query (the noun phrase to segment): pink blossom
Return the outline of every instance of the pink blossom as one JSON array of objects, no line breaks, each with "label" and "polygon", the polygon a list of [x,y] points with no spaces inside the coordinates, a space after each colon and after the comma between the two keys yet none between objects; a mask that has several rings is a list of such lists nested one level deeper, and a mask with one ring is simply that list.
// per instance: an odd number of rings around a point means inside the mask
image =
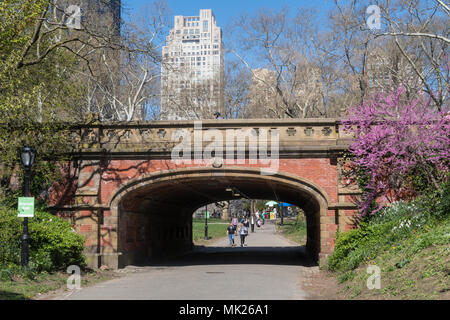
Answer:
[{"label": "pink blossom", "polygon": [[[382,93],[376,94],[362,104],[350,109],[348,119],[343,121],[344,129],[347,133],[351,133],[355,138],[349,149],[353,157],[352,161],[357,168],[363,169],[370,179],[366,187],[367,192],[363,196],[359,206],[363,215],[368,213],[371,204],[382,196],[389,198],[394,195],[395,200],[401,199],[405,193],[412,194],[406,178],[418,169],[425,170],[431,180],[438,180],[449,172],[450,148],[450,120],[448,116],[448,109],[441,112],[431,106],[430,101],[423,98],[405,101],[403,87],[390,94]],[[371,213],[378,211],[381,207],[381,202],[379,208]]]}]

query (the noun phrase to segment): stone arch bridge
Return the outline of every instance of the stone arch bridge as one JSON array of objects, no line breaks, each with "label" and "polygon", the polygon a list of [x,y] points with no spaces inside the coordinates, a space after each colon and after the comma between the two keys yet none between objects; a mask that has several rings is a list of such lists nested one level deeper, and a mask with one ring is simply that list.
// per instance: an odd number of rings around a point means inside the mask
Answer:
[{"label": "stone arch bridge", "polygon": [[90,266],[95,268],[105,264],[114,268],[119,268],[166,254],[187,251],[192,248],[192,212],[209,203],[233,199],[233,194],[226,189],[235,188],[248,198],[259,199],[271,199],[295,204],[304,210],[307,221],[307,250],[320,259],[333,251],[335,231],[351,229],[356,208],[350,199],[358,191],[341,183],[339,175],[339,159],[348,146],[349,137],[344,136],[337,119],[261,119],[244,120],[166,121],[119,123],[94,122],[70,128],[73,145],[72,159],[66,168],[66,181],[53,187],[50,205],[52,211],[71,220],[75,230],[86,237],[86,252]]}]

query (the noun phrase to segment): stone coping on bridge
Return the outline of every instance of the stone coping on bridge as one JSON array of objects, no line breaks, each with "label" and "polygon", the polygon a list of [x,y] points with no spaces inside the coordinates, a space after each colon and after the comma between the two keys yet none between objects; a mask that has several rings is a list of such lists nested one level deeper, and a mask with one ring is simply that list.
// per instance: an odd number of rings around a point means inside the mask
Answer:
[{"label": "stone coping on bridge", "polygon": [[219,120],[215,119],[195,120],[162,120],[140,121],[129,121],[125,122],[117,121],[89,121],[82,123],[67,124],[70,126],[77,127],[121,127],[125,126],[130,127],[143,127],[147,126],[152,127],[187,127],[192,126],[197,122],[201,122],[203,126],[213,127],[232,126],[244,126],[244,127],[261,125],[264,126],[271,126],[275,124],[281,126],[287,126],[298,125],[302,126],[309,125],[341,125],[341,118],[296,118],[276,119],[262,118],[260,119],[223,119]]},{"label": "stone coping on bridge", "polygon": [[124,153],[145,154],[151,153],[155,155],[162,153],[166,154],[183,141],[189,139],[187,145],[200,145],[204,148],[216,143],[224,148],[230,143],[237,146],[244,144],[247,151],[252,144],[266,146],[270,154],[274,141],[278,150],[285,156],[290,155],[296,158],[303,155],[310,156],[333,156],[338,153],[346,150],[351,139],[339,130],[340,121],[336,119],[233,119],[231,120],[174,121],[120,122],[94,122],[74,125],[70,129],[70,133],[73,144],[73,153],[82,153],[86,155],[111,153],[118,154]]}]

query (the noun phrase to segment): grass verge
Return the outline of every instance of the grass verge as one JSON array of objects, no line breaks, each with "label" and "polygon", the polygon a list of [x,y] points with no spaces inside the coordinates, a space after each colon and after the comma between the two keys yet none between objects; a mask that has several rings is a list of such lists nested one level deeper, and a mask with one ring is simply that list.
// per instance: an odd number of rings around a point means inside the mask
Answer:
[{"label": "grass verge", "polygon": [[[413,201],[409,203],[402,202],[397,203],[386,209],[377,216],[365,222],[357,229],[338,234],[334,251],[328,260],[328,267],[334,274],[340,285],[339,293],[348,299],[441,299],[450,300],[450,217],[447,210],[438,212],[420,201]],[[367,270],[369,266],[379,267],[380,287],[371,289],[369,284],[375,284],[373,275]]]},{"label": "grass verge", "polygon": [[208,219],[208,236],[209,240],[205,240],[205,220],[199,219],[193,219],[193,224],[192,228],[193,236],[193,240],[195,244],[200,245],[207,244],[212,240],[216,240],[227,236],[226,233],[228,223],[222,220],[218,219]]},{"label": "grass verge", "polygon": [[282,227],[279,220],[276,223],[277,232],[280,232],[283,236],[292,241],[301,245],[306,245],[306,234],[307,236],[306,227],[306,222],[301,220],[297,220],[296,218],[284,218],[283,225]]},{"label": "grass verge", "polygon": [[[10,279],[0,281],[0,300],[23,300],[38,299],[42,295],[47,294],[53,291],[62,290],[60,291],[67,290],[66,287],[69,274],[62,272],[53,272],[51,273],[43,272],[34,275],[31,279],[27,276],[24,276],[19,273],[16,273],[10,276]],[[82,272],[81,277],[81,288],[93,285],[97,283],[115,278],[117,275],[113,270],[97,271],[89,270],[91,271]]]}]

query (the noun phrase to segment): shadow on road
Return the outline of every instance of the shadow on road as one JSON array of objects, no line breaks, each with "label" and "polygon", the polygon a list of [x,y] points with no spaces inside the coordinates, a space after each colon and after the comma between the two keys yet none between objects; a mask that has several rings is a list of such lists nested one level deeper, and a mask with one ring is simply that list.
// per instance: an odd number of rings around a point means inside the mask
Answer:
[{"label": "shadow on road", "polygon": [[278,265],[282,265],[305,266],[309,267],[319,265],[307,254],[305,246],[273,247],[233,247],[195,246],[194,250],[186,254],[174,257],[168,258],[155,259],[149,262],[142,264],[138,266],[176,266],[230,264],[255,264]]}]

